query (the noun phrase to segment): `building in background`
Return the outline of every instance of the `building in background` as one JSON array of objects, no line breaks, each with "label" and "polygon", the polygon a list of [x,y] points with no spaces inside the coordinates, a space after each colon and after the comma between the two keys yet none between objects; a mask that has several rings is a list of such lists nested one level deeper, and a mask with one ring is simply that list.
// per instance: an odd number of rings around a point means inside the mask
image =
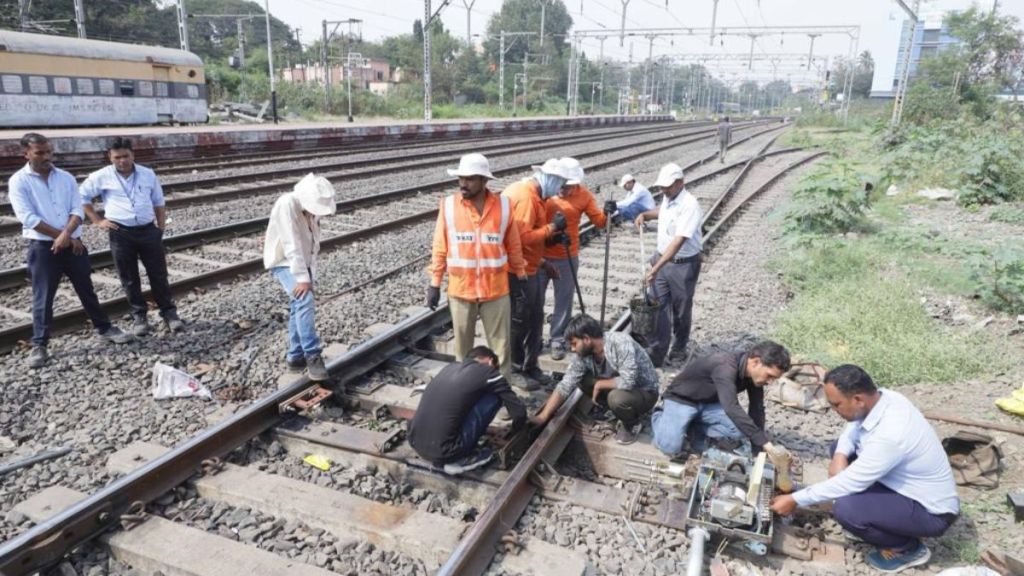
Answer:
[{"label": "building in background", "polygon": [[[914,78],[920,61],[936,54],[941,51],[958,44],[959,40],[949,34],[945,21],[946,12],[932,12],[924,15],[915,28],[909,61],[910,79]],[[871,98],[893,98],[903,74],[903,65],[905,61],[905,50],[908,36],[911,30],[911,23],[910,19],[905,19],[901,28],[901,33],[898,41],[893,48],[896,53],[896,65],[889,84],[885,87],[879,87],[877,81],[871,93]]]},{"label": "building in background", "polygon": [[[392,70],[388,60],[376,58],[364,58],[361,63],[351,66],[353,89],[368,90],[380,96],[387,96],[391,86],[399,80],[393,77]],[[307,65],[300,65],[290,68],[285,68],[282,72],[282,77],[285,82],[301,83],[308,82],[323,83],[325,78],[324,69],[320,63],[311,63]],[[347,80],[345,76],[345,66],[340,63],[330,65],[330,78],[332,87],[345,88]]]}]

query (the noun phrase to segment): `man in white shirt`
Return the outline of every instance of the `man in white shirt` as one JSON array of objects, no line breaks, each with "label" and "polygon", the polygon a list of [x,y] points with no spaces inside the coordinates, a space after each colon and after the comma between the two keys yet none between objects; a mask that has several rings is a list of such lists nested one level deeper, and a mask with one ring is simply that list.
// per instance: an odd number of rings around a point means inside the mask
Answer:
[{"label": "man in white shirt", "polygon": [[297,183],[293,191],[283,194],[275,203],[272,209],[264,243],[264,266],[280,283],[289,297],[290,307],[288,330],[289,345],[286,360],[289,371],[300,372],[306,368],[310,380],[323,381],[329,378],[321,353],[322,348],[315,324],[315,304],[313,288],[316,268],[316,259],[320,246],[320,229],[318,223],[320,217],[333,214],[336,209],[333,186],[327,179],[309,174]]},{"label": "man in white shirt", "polygon": [[652,259],[652,267],[646,281],[652,296],[661,306],[654,332],[648,336],[651,360],[657,366],[661,366],[667,358],[670,363],[680,364],[685,363],[692,321],[693,298],[701,267],[702,235],[701,225],[702,212],[697,199],[685,189],[683,169],[675,163],[663,166],[652,189],[664,191],[661,206],[637,215],[635,222],[639,229],[649,220],[658,220],[657,252]]},{"label": "man in white shirt", "polygon": [[[133,333],[140,338],[151,331],[147,320],[148,306],[143,296],[138,264],[140,259],[145,267],[152,295],[170,332],[180,332],[184,327],[172,298],[167,270],[165,249],[162,243],[167,214],[161,185],[153,170],[135,163],[131,139],[118,137],[110,143],[107,154],[111,165],[94,172],[83,182],[79,189],[85,214],[98,227],[108,231],[111,254],[134,318]],[[91,203],[98,197],[102,199],[104,212],[101,217]]]},{"label": "man in white shirt", "polygon": [[630,174],[626,174],[621,179],[619,185],[629,193],[626,198],[617,202],[617,206],[618,216],[628,222],[634,221],[639,214],[656,208],[656,204],[652,195],[648,189],[636,181],[634,177]]},{"label": "man in white shirt", "polygon": [[892,390],[877,388],[865,370],[853,365],[842,365],[825,374],[825,392],[831,406],[848,424],[834,446],[828,480],[773,499],[771,507],[778,514],[789,515],[798,507],[833,501],[832,514],[845,530],[877,548],[866,556],[868,563],[878,570],[891,573],[927,563],[931,554],[920,538],[941,536],[959,516],[959,500],[948,459],[939,439],[920,411],[904,396]]}]

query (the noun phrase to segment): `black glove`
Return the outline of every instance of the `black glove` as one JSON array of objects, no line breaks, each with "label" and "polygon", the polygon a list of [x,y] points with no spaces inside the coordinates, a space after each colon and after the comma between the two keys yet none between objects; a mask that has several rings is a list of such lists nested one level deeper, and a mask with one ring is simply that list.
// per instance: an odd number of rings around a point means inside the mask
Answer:
[{"label": "black glove", "polygon": [[564,234],[560,234],[560,239],[561,244],[568,248],[569,247],[571,246],[571,240],[569,236],[563,233]]},{"label": "black glove", "polygon": [[520,283],[513,291],[513,296],[516,308],[520,310],[525,310],[527,302],[527,297],[526,290],[524,285]]},{"label": "black glove", "polygon": [[429,286],[427,290],[426,302],[426,306],[432,310],[434,310],[438,307],[440,298],[441,292],[439,287]]},{"label": "black glove", "polygon": [[553,218],[552,224],[553,223],[556,231],[560,232],[564,231],[567,227],[567,221],[565,215],[561,212],[556,212]]},{"label": "black glove", "polygon": [[617,211],[617,204],[614,200],[609,200],[604,203],[603,209],[605,216],[610,216]]},{"label": "black glove", "polygon": [[544,242],[548,246],[552,246],[556,245],[561,244],[568,240],[568,236],[561,232],[560,232],[553,235]]}]

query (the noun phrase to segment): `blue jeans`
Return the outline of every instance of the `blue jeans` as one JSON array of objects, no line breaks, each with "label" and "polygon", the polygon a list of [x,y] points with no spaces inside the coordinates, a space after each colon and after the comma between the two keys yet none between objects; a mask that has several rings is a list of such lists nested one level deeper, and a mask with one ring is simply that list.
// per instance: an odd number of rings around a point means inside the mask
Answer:
[{"label": "blue jeans", "polygon": [[289,339],[289,348],[286,357],[291,360],[319,355],[322,349],[320,340],[317,334],[315,324],[315,304],[313,292],[309,291],[301,299],[296,299],[292,294],[297,284],[295,278],[288,267],[276,267],[271,270],[272,275],[278,280],[289,297],[290,311],[288,327]]},{"label": "blue jeans", "polygon": [[640,213],[646,211],[640,204],[637,203],[631,204],[618,208],[618,214],[622,219],[628,223],[632,223]]},{"label": "blue jeans", "polygon": [[700,403],[694,406],[665,398],[662,408],[652,414],[653,445],[668,456],[675,456],[681,453],[691,423],[697,423],[690,446],[697,451],[704,451],[707,438],[718,439],[724,438],[743,439],[744,436],[731,420],[718,402]]},{"label": "blue jeans", "polygon": [[460,451],[449,460],[454,461],[462,458],[469,454],[476,447],[479,440],[484,434],[500,408],[500,401],[498,395],[491,393],[484,393],[466,416],[463,422],[460,434]]}]

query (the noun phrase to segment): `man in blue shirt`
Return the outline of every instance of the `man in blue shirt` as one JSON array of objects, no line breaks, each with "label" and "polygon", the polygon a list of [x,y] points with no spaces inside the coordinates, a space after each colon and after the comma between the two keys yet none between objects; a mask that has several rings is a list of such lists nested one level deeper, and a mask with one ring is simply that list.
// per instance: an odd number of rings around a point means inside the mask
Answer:
[{"label": "man in blue shirt", "polygon": [[[96,226],[108,231],[111,255],[134,317],[133,333],[140,338],[151,331],[147,319],[148,306],[143,296],[138,264],[140,259],[145,267],[152,295],[169,330],[173,332],[181,331],[184,326],[178,316],[171,294],[168,277],[165,251],[162,241],[167,216],[162,188],[153,170],[135,163],[131,139],[116,137],[109,146],[108,155],[111,165],[94,172],[84,181],[79,190],[85,213]],[[102,198],[105,213],[101,217],[91,204],[96,197]]]},{"label": "man in blue shirt", "polygon": [[61,277],[67,274],[80,301],[99,335],[111,342],[122,343],[130,341],[131,337],[112,324],[100,305],[91,281],[91,269],[87,251],[80,239],[83,214],[74,176],[52,165],[52,145],[44,135],[29,132],[20,140],[28,163],[10,178],[8,187],[10,202],[17,218],[23,225],[22,236],[28,240],[27,265],[30,274],[33,294],[33,336],[29,364],[31,368],[42,368],[49,360],[47,349],[50,333],[49,327],[53,317],[53,303]]},{"label": "man in blue shirt", "polygon": [[948,459],[937,436],[920,411],[904,396],[892,390],[877,388],[868,374],[856,365],[842,365],[825,375],[825,392],[831,406],[848,424],[833,448],[828,480],[773,499],[771,509],[778,514],[789,515],[798,507],[833,501],[832,514],[845,530],[877,548],[866,556],[869,564],[881,571],[890,573],[927,563],[931,554],[920,538],[941,536],[959,516],[959,500]]},{"label": "man in blue shirt", "polygon": [[633,222],[639,214],[655,208],[656,204],[650,191],[638,182],[635,179],[631,174],[627,174],[622,177],[619,184],[628,194],[626,198],[617,202],[618,216],[625,221],[629,222]]}]

